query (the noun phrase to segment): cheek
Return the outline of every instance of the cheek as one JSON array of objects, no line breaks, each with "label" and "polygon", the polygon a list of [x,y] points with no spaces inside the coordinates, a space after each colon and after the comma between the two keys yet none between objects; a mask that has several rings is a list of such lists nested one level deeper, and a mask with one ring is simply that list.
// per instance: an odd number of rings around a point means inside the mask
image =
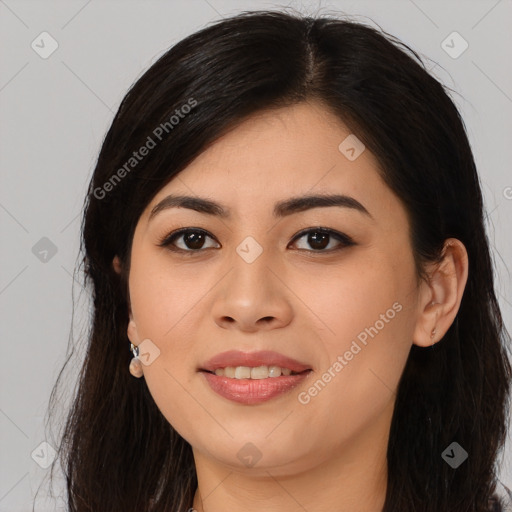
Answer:
[{"label": "cheek", "polygon": [[165,258],[160,255],[150,254],[150,251],[139,250],[133,253],[130,274],[130,297],[132,310],[139,334],[163,345],[176,338],[176,331],[181,330],[186,326],[191,327],[190,319],[193,315],[194,306],[204,294],[199,282],[194,281],[184,276],[180,269],[171,268]]},{"label": "cheek", "polygon": [[192,341],[197,328],[197,320],[198,301],[205,292],[193,285],[199,284],[183,278],[179,272],[170,272],[164,258],[144,254],[142,250],[133,253],[130,274],[130,296],[133,316],[140,340],[149,339],[158,347],[159,355],[150,365],[143,367],[145,380],[155,403],[165,418],[181,436],[188,440],[191,432],[195,432],[194,418],[202,417],[204,412],[190,394],[193,384],[197,354],[193,351]]},{"label": "cheek", "polygon": [[[357,319],[349,314],[339,314],[336,322],[333,317],[332,324],[337,334],[326,345],[326,356],[321,367],[297,398],[301,408],[300,412],[305,421],[314,417],[318,428],[309,433],[312,445],[322,446],[328,451],[333,440],[340,444],[347,442],[358,432],[364,431],[382,420],[382,415],[391,414],[398,384],[410,350],[410,343],[407,334],[409,321],[403,305],[397,301],[391,304],[387,297],[379,307],[377,303],[368,308],[366,314],[359,313]],[[324,343],[327,337],[322,334]]]},{"label": "cheek", "polygon": [[133,318],[135,322],[139,340],[150,339],[158,348],[158,357],[148,366],[143,367],[145,379],[156,403],[168,421],[174,425],[180,419],[174,417],[177,411],[191,409],[190,398],[186,391],[195,375],[198,354],[193,344],[196,337],[201,306],[201,298],[205,295],[207,284],[204,279],[201,281],[183,277],[183,273],[178,270],[170,271],[167,259],[139,248],[133,252],[130,273],[130,295]]},{"label": "cheek", "polygon": [[331,281],[326,294],[317,294],[316,310],[321,311],[321,317],[330,330],[320,333],[326,352],[321,369],[302,398],[318,421],[325,424],[327,429],[332,425],[356,428],[376,417],[393,399],[411,347],[414,324],[414,308],[411,302],[413,288],[411,284],[415,282],[414,267],[410,258],[374,258],[370,256],[358,260],[351,265],[350,272],[344,272]]},{"label": "cheek", "polygon": [[[360,340],[364,341],[366,329],[370,329],[373,334],[376,325],[379,338],[387,337],[389,342],[393,342],[399,332],[409,330],[410,310],[411,282],[413,278],[413,267],[404,260],[401,266],[395,265],[391,258],[387,260],[382,256],[375,258],[370,254],[358,255],[329,272],[323,271],[312,279],[309,271],[307,279],[298,277],[294,288],[310,310],[317,314],[321,327],[321,335],[329,347],[340,349],[361,333]],[[382,335],[387,331],[387,336]]]},{"label": "cheek", "polygon": [[[401,369],[404,357],[410,348],[414,321],[411,297],[413,297],[414,269],[412,259],[407,256],[400,259],[390,253],[389,257],[380,251],[378,255],[366,250],[364,256],[360,254],[335,269],[323,279],[315,279],[315,286],[307,299],[307,304],[311,310],[318,313],[323,325],[320,335],[328,356],[327,360],[322,361],[324,365],[330,366],[338,356],[347,353],[351,368],[364,366],[364,374],[371,367],[378,368],[382,367],[394,369],[395,373]],[[309,287],[304,283],[298,295],[305,296]],[[358,370],[355,376],[356,380],[362,373]]]}]

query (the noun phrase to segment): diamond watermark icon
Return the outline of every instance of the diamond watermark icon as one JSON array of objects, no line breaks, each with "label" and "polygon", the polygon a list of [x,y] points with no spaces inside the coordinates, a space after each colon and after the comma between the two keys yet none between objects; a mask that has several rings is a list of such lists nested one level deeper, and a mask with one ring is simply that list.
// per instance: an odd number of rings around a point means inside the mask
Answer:
[{"label": "diamond watermark icon", "polygon": [[468,453],[463,449],[461,445],[456,442],[453,442],[447,447],[441,455],[443,459],[454,469],[458,468],[468,457]]},{"label": "diamond watermark icon", "polygon": [[55,458],[56,454],[56,450],[48,443],[45,441],[39,444],[31,453],[31,457],[41,468],[46,469],[51,465]]},{"label": "diamond watermark icon", "polygon": [[47,32],[43,31],[32,41],[31,46],[34,51],[43,59],[47,59],[58,49],[59,45],[57,41]]},{"label": "diamond watermark icon", "polygon": [[252,443],[248,442],[239,450],[237,454],[237,458],[246,466],[250,468],[254,466],[261,458],[262,454],[258,448]]},{"label": "diamond watermark icon", "polygon": [[139,353],[139,358],[143,365],[148,366],[154,362],[160,355],[160,349],[149,339],[145,339],[138,345]]},{"label": "diamond watermark icon", "polygon": [[441,48],[453,59],[457,59],[466,51],[469,46],[468,42],[464,39],[460,33],[453,31],[443,40],[441,44]]},{"label": "diamond watermark icon", "polygon": [[262,246],[252,237],[248,236],[237,246],[236,251],[244,261],[248,263],[252,263],[262,254],[263,250]]},{"label": "diamond watermark icon", "polygon": [[46,263],[51,260],[57,252],[57,247],[51,240],[46,237],[42,237],[32,248],[32,252],[41,262]]},{"label": "diamond watermark icon", "polygon": [[353,134],[351,134],[341,142],[338,147],[339,150],[348,160],[353,161],[357,159],[365,150],[365,145]]}]

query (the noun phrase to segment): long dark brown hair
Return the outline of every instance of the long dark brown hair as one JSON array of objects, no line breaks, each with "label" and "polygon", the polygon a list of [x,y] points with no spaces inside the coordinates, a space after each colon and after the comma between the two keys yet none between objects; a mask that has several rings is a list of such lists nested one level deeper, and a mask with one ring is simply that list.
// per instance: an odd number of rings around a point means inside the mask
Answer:
[{"label": "long dark brown hair", "polygon": [[[197,482],[191,446],[176,432],[156,406],[144,379],[134,379],[127,370],[131,357],[127,332],[129,299],[127,285],[132,238],[138,219],[155,194],[213,142],[254,112],[310,100],[320,101],[348,126],[378,159],[384,180],[402,201],[409,214],[418,278],[424,277],[425,263],[439,260],[444,241],[451,236],[464,242],[469,258],[469,277],[457,317],[442,340],[426,350],[413,344],[398,387],[388,449],[388,484],[384,512],[488,512],[497,482],[497,458],[506,438],[511,370],[508,358],[509,337],[503,325],[493,283],[493,269],[485,226],[481,188],[464,124],[445,86],[428,73],[424,62],[411,48],[381,30],[332,15],[311,16],[275,11],[251,11],[215,22],[174,45],[138,79],[123,99],[101,147],[84,206],[80,267],[93,304],[90,330],[80,341],[85,358],[57,452],[66,478],[68,509],[74,512],[182,512],[191,507]],[[440,455],[453,442],[457,442],[470,456],[455,470]],[[127,166],[132,153],[148,142],[150,136],[156,144],[146,157]],[[123,275],[116,274],[111,262],[117,254],[123,264]],[[62,370],[50,397],[50,410],[55,406]]]}]

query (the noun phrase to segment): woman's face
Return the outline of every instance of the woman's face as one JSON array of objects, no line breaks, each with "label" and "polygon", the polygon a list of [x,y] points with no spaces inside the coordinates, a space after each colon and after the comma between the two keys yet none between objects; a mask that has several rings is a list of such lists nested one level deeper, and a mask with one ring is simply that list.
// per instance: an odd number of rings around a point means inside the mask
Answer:
[{"label": "woman's face", "polygon": [[[192,445],[195,456],[242,469],[246,466],[281,474],[303,471],[339,456],[356,457],[378,445],[385,451],[397,386],[409,352],[417,322],[419,296],[406,209],[379,176],[375,157],[350,137],[347,128],[319,103],[302,104],[256,114],[211,146],[159,192],[140,218],[134,234],[129,281],[131,312],[128,334],[133,344],[140,344],[145,378],[156,403],[171,425]],[[219,206],[208,212],[168,204],[151,216],[152,209],[171,195],[209,201]],[[297,201],[305,196],[343,195],[338,204],[323,206]],[[281,356],[300,362],[307,371],[298,376],[280,374],[275,367],[294,366]],[[216,377],[202,370],[220,366],[243,367]],[[241,352],[210,367],[206,362],[227,350]],[[185,228],[191,231],[169,240],[169,233]],[[243,358],[261,351],[276,352],[265,357]],[[167,237],[169,246],[159,245]]]}]

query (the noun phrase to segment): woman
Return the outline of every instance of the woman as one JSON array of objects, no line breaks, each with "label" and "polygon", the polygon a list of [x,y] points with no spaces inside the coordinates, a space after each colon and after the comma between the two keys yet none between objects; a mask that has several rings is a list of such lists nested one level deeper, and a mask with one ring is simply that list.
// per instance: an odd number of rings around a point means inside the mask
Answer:
[{"label": "woman", "polygon": [[77,394],[65,428],[60,454],[67,475],[69,510],[120,511],[318,510],[363,511],[505,511],[498,486],[496,460],[505,440],[510,374],[506,348],[508,340],[496,298],[479,181],[461,117],[441,84],[427,73],[417,54],[389,35],[360,24],[328,17],[311,18],[276,12],[248,12],[216,23],[179,42],[157,61],[128,91],[104,140],[89,188],[83,223],[84,270],[94,298],[93,323]]}]

